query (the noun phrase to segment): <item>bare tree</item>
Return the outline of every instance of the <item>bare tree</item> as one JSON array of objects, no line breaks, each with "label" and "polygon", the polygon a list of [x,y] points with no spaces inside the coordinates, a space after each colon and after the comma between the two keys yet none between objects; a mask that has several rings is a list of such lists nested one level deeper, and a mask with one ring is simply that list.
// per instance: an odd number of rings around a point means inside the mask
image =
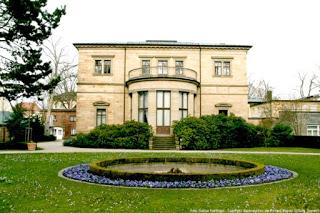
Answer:
[{"label": "bare tree", "polygon": [[288,125],[292,127],[293,130],[295,135],[301,135],[302,131],[305,126],[306,116],[305,112],[303,109],[303,102],[300,101],[302,100],[297,99],[295,100],[291,100],[285,103],[279,111],[279,123],[283,123]]},{"label": "bare tree", "polygon": [[48,81],[59,76],[61,80],[52,92],[48,92],[43,95],[47,110],[45,121],[45,126],[47,134],[49,130],[51,112],[54,104],[60,103],[65,109],[71,109],[75,106],[76,96],[76,86],[77,78],[76,73],[77,69],[77,63],[74,56],[72,59],[68,53],[68,47],[62,43],[62,38],[54,39],[56,38],[50,38],[44,45],[44,50],[45,56],[49,58],[51,62],[53,72],[51,74],[47,79]]},{"label": "bare tree", "polygon": [[258,81],[251,81],[248,86],[248,95],[249,99],[257,99],[263,102],[263,103],[258,106],[259,109],[263,118],[260,123],[260,125],[267,127],[271,127],[274,123],[275,120],[273,115],[275,106],[273,102],[274,99],[272,95],[272,88],[268,82],[264,80],[260,80]]},{"label": "bare tree", "polygon": [[268,91],[272,91],[272,89],[270,85],[267,81],[263,80],[259,80],[261,81],[253,81],[249,82],[248,89],[248,97],[252,99],[257,99],[266,100],[267,98],[267,93]]},{"label": "bare tree", "polygon": [[314,73],[310,75],[309,75],[306,73],[298,73],[299,83],[299,92],[300,98],[304,98],[309,97],[313,94],[316,88],[319,88],[319,80],[318,76]]}]

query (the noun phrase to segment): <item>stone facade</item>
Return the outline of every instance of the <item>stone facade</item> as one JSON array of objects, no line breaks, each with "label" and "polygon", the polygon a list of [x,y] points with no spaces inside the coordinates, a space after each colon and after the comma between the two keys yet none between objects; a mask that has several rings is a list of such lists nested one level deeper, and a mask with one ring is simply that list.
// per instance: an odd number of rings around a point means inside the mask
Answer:
[{"label": "stone facade", "polygon": [[[143,92],[147,92],[147,120],[157,134],[161,133],[161,126],[170,127],[172,122],[181,118],[182,108],[186,110],[189,116],[196,116],[221,113],[232,113],[247,120],[249,107],[247,97],[248,93],[246,65],[247,52],[252,46],[231,45],[219,44],[221,45],[186,43],[182,43],[174,41],[148,41],[139,43],[82,43],[74,44],[79,53],[78,89],[77,94],[77,132],[87,132],[97,126],[97,112],[101,109],[103,113],[106,112],[106,124],[120,124],[128,120],[139,120],[139,116],[142,111],[141,106],[139,112],[139,96]],[[169,108],[162,111],[159,107],[163,104],[167,106],[167,101]],[[169,124],[160,124],[162,115],[165,123],[169,119]],[[186,93],[187,98],[182,102],[182,93]],[[161,94],[161,91],[168,91],[168,94]],[[182,107],[183,102],[187,102],[185,106]],[[108,68],[103,65],[107,64]],[[164,99],[160,100],[163,95]]]}]

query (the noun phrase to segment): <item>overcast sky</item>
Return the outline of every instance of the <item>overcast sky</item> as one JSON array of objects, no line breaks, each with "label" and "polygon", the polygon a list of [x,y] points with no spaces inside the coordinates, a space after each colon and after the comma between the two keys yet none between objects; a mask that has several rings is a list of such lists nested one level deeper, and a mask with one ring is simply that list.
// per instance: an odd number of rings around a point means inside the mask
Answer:
[{"label": "overcast sky", "polygon": [[54,34],[62,37],[68,43],[81,42],[108,42],[117,41],[121,42],[134,41],[140,41],[156,39],[186,41],[204,43],[218,43],[252,45],[253,47],[248,54],[248,75],[250,79],[257,80],[264,79],[272,85],[275,95],[285,97],[292,97],[297,87],[298,79],[298,72],[315,73],[320,74],[320,0],[314,0],[297,1],[291,0],[268,0],[264,1],[250,0],[205,0],[118,0],[92,0],[88,1],[72,0],[49,0],[49,9],[65,4],[67,8],[67,14],[63,18],[59,27],[55,30]]}]

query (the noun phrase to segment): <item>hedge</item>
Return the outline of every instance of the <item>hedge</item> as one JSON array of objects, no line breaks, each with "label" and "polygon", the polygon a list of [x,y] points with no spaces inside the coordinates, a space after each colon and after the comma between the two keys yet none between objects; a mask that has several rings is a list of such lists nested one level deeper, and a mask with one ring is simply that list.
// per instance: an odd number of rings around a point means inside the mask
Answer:
[{"label": "hedge", "polygon": [[293,136],[293,139],[291,144],[288,144],[288,146],[295,147],[314,148],[320,148],[320,137],[318,136]]},{"label": "hedge", "polygon": [[[117,179],[119,178],[127,180],[139,180],[162,181],[197,181],[229,179],[241,178],[251,176],[255,176],[264,173],[264,165],[259,163],[252,162],[239,160],[222,159],[216,158],[213,159],[209,158],[177,158],[134,158],[118,159],[106,160],[94,162],[89,165],[90,168],[89,171],[96,174],[108,177],[112,179]],[[165,173],[143,172],[137,172],[128,170],[126,171],[121,171],[114,169],[112,169],[112,165],[127,164],[134,163],[132,164],[147,163],[154,163],[157,162],[163,163],[168,162],[184,162],[189,164],[196,163],[218,164],[240,166],[246,168],[238,171],[226,172],[196,173]]]},{"label": "hedge", "polygon": [[128,121],[123,124],[119,125],[102,125],[97,127],[91,131],[87,134],[79,134],[75,137],[64,141],[64,146],[70,146],[92,148],[115,148],[138,149],[147,149],[149,145],[149,140],[152,135],[152,128],[147,124],[134,121]]},{"label": "hedge", "polygon": [[0,145],[0,150],[5,150],[9,149],[10,150],[14,149],[21,150],[26,150],[27,148],[27,144],[24,142],[1,142]]}]

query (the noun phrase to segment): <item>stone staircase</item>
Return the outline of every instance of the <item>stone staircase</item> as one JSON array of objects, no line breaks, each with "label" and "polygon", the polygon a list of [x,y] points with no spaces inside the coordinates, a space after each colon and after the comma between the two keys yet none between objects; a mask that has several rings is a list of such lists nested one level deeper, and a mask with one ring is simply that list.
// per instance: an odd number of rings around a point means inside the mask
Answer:
[{"label": "stone staircase", "polygon": [[174,137],[175,136],[155,136],[153,137],[152,148],[154,150],[175,150],[176,148]]}]

